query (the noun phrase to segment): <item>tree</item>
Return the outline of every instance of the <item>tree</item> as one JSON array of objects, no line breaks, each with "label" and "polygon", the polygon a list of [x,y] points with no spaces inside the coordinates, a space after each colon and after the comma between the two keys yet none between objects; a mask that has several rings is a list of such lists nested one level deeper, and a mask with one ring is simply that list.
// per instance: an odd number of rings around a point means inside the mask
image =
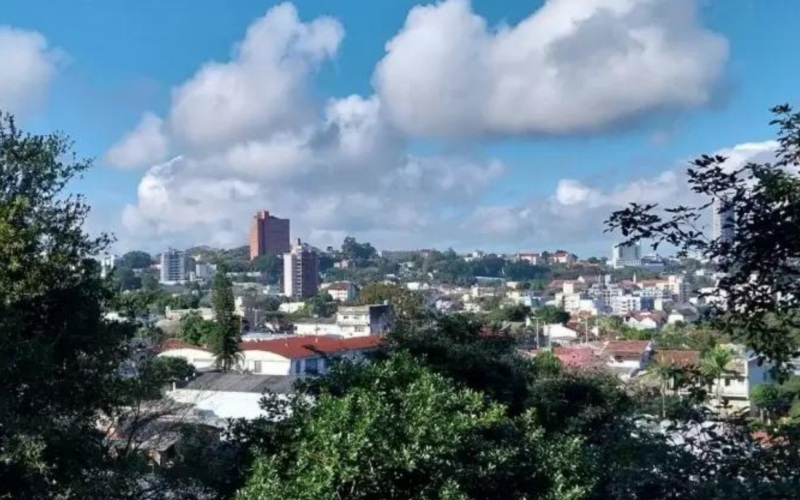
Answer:
[{"label": "tree", "polygon": [[266,274],[268,283],[279,283],[283,270],[283,259],[279,256],[268,254],[257,257],[251,261],[250,266],[252,270],[261,272]]},{"label": "tree", "polygon": [[124,254],[121,258],[118,266],[130,269],[149,269],[153,261],[151,256],[149,253],[142,251],[131,251]]},{"label": "tree", "polygon": [[377,252],[373,246],[369,243],[358,243],[354,237],[348,236],[343,241],[341,249],[342,256],[346,259],[360,264],[370,260],[377,256]]},{"label": "tree", "polygon": [[196,345],[206,345],[211,343],[215,335],[216,327],[215,322],[206,320],[196,311],[193,311],[181,318],[178,335],[181,340],[188,343]]},{"label": "tree", "polygon": [[100,278],[99,267],[93,257],[105,251],[111,239],[106,235],[90,238],[81,228],[90,210],[81,196],[67,194],[64,189],[91,166],[91,161],[77,160],[65,135],[31,135],[20,131],[11,115],[1,115],[0,124],[0,423],[0,498],[59,498],[89,496],[87,477],[110,477],[97,471],[107,463],[101,434],[95,424],[99,414],[114,403],[119,367],[126,354],[122,341],[133,333],[127,325],[104,321],[103,312],[113,293]]},{"label": "tree", "polygon": [[731,362],[733,358],[730,350],[723,346],[716,346],[704,354],[701,360],[701,371],[709,379],[715,381],[716,385],[715,391],[716,401],[718,406],[722,407],[722,401],[720,396],[722,384],[722,379],[725,374],[729,373],[728,366]]},{"label": "tree", "polygon": [[338,305],[331,295],[326,291],[321,291],[306,302],[306,307],[310,315],[323,318],[331,317],[337,312]]},{"label": "tree", "polygon": [[223,268],[216,273],[213,281],[212,302],[216,325],[211,336],[209,345],[215,357],[215,366],[225,372],[235,368],[241,361],[242,357],[239,346],[241,339],[241,318],[235,314],[235,304],[231,284]]},{"label": "tree", "polygon": [[396,318],[400,320],[419,321],[428,317],[428,312],[421,295],[412,292],[398,285],[379,283],[371,283],[361,289],[358,298],[358,303],[362,305],[379,304],[388,301],[393,307]]},{"label": "tree", "polygon": [[565,324],[569,321],[570,317],[569,313],[568,313],[561,308],[553,306],[545,305],[534,311],[533,316],[538,319],[544,324]]},{"label": "tree", "polygon": [[583,457],[578,443],[558,438],[545,439],[530,418],[508,419],[502,406],[486,401],[479,393],[459,387],[447,379],[426,369],[406,354],[368,365],[341,364],[334,367],[332,376],[319,380],[314,390],[314,404],[296,405],[284,413],[275,440],[282,446],[259,446],[255,467],[240,495],[242,499],[284,498],[303,499],[330,498],[367,499],[578,498],[588,490],[592,478],[569,472],[581,469]]},{"label": "tree", "polygon": [[[757,353],[784,367],[797,351],[797,332],[800,327],[800,267],[796,264],[800,258],[800,240],[796,236],[800,230],[800,176],[796,173],[800,162],[800,116],[788,104],[773,108],[774,123],[778,129],[776,158],[775,162],[752,162],[742,166],[729,167],[726,157],[705,155],[693,161],[687,172],[689,185],[699,201],[688,205],[662,208],[654,204],[632,204],[627,208],[613,213],[607,222],[609,231],[618,230],[630,242],[651,239],[655,246],[668,243],[678,248],[682,253],[699,252],[716,266],[719,279],[712,295],[718,299],[715,318],[725,331],[750,347]],[[701,220],[710,209],[722,214],[724,229],[716,238],[708,238],[700,224]]]}]

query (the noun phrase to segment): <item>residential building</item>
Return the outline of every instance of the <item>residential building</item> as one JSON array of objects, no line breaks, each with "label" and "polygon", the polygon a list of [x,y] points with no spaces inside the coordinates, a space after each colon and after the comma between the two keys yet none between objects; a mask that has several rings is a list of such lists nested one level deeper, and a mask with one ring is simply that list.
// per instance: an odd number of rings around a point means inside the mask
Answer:
[{"label": "residential building", "polygon": [[106,254],[100,259],[101,271],[101,277],[104,278],[108,276],[119,263],[121,259],[117,255],[111,254]]},{"label": "residential building", "polygon": [[269,254],[277,255],[291,251],[290,240],[290,223],[289,219],[281,219],[273,216],[267,211],[259,211],[254,216],[251,223],[249,242],[250,248],[250,259]]},{"label": "residential building", "polygon": [[611,309],[611,314],[621,316],[625,316],[632,312],[642,310],[642,296],[626,294],[622,295],[610,296],[609,305]]},{"label": "residential building", "polygon": [[655,347],[651,341],[613,340],[605,343],[601,353],[605,360],[607,368],[618,375],[624,380],[634,377],[646,369],[654,353]]},{"label": "residential building", "polygon": [[279,304],[279,311],[287,314],[291,314],[295,313],[299,311],[305,307],[305,302],[299,301],[294,302],[287,302]]},{"label": "residential building", "polygon": [[730,201],[725,197],[714,198],[712,205],[712,239],[723,242],[730,242],[733,238],[735,234],[735,227],[736,223],[734,210],[730,205]]},{"label": "residential building", "polygon": [[646,311],[636,311],[627,315],[624,320],[625,324],[637,330],[651,330],[660,328],[665,322],[665,315],[666,314]]},{"label": "residential building", "polygon": [[344,337],[355,337],[367,335],[379,335],[385,333],[388,329],[392,322],[393,310],[391,305],[385,304],[373,304],[375,305],[355,306],[340,306],[337,312],[336,322],[340,329],[340,334]]},{"label": "residential building", "polygon": [[520,253],[516,254],[516,260],[520,261],[524,261],[529,263],[533,265],[538,265],[543,263],[541,254],[536,252],[530,252],[526,253]]},{"label": "residential building", "polygon": [[160,281],[163,284],[176,284],[186,282],[186,256],[185,252],[173,249],[169,249],[161,254]]},{"label": "residential building", "polygon": [[773,383],[772,370],[773,366],[765,360],[760,366],[758,357],[754,352],[740,345],[731,344],[726,346],[733,353],[733,359],[726,368],[726,373],[718,380],[713,383],[709,391],[711,398],[710,405],[715,406],[719,404],[716,399],[717,393],[725,403],[730,410],[740,410],[751,409],[750,397],[754,388],[761,385]]},{"label": "residential building", "polygon": [[283,263],[284,265],[284,294],[288,297],[298,299],[307,299],[317,294],[319,285],[318,260],[316,253],[298,239],[292,248],[291,252],[284,255]]},{"label": "residential building", "polygon": [[553,263],[564,264],[572,264],[577,260],[576,256],[568,252],[564,251],[558,251],[552,254],[550,259]]},{"label": "residential building", "polygon": [[170,321],[178,321],[188,314],[195,313],[199,314],[204,320],[213,320],[215,317],[213,309],[209,307],[201,307],[194,309],[173,309],[168,306],[165,309],[165,318]]},{"label": "residential building", "polygon": [[[268,340],[241,342],[239,346],[242,354],[237,370],[263,375],[297,376],[326,373],[328,366],[326,357],[360,357],[365,352],[376,349],[381,341],[381,336],[364,336],[345,339],[322,336],[295,336]],[[199,370],[211,369],[214,365],[214,355],[208,348],[176,341],[169,341],[158,347],[158,357],[182,357],[192,364]]]},{"label": "residential building", "polygon": [[216,272],[217,266],[213,264],[207,263],[198,262],[195,266],[194,277],[198,280],[212,280]]},{"label": "residential building", "polygon": [[640,267],[642,263],[641,260],[641,247],[639,242],[634,243],[622,244],[613,245],[612,249],[611,266],[616,269],[627,267]]},{"label": "residential building", "polygon": [[341,328],[337,323],[335,318],[312,318],[294,321],[294,334],[300,336],[324,336],[341,337]]},{"label": "residential building", "polygon": [[328,283],[321,285],[321,289],[328,292],[334,300],[341,302],[352,302],[357,296],[357,288],[352,282],[346,281],[342,281],[338,282]]},{"label": "residential building", "polygon": [[578,341],[579,335],[577,331],[560,324],[549,324],[544,326],[542,331],[546,339],[548,346],[552,346],[556,345],[561,346],[570,344]]}]

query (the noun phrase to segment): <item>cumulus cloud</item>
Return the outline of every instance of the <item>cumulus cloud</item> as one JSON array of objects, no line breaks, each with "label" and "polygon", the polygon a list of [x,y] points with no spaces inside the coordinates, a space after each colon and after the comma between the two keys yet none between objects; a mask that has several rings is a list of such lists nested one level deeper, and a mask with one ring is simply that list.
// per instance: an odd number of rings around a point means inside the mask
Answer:
[{"label": "cumulus cloud", "polygon": [[[575,179],[561,179],[552,194],[514,206],[479,206],[460,225],[465,230],[470,230],[478,237],[492,237],[503,241],[514,240],[519,244],[556,245],[576,244],[596,247],[599,242],[608,243],[611,237],[604,234],[604,222],[613,211],[623,208],[631,203],[656,203],[664,207],[705,202],[690,191],[686,174],[687,162],[682,163],[652,176],[636,178],[604,189]],[[773,160],[778,145],[774,140],[740,144],[714,152],[729,159],[724,166],[731,171],[750,162],[769,162]]]},{"label": "cumulus cloud", "polygon": [[174,89],[169,114],[164,120],[146,114],[140,125],[109,150],[107,157],[121,167],[159,162],[171,151],[181,155],[147,169],[139,184],[136,202],[124,207],[122,240],[185,246],[202,242],[225,247],[244,243],[249,219],[255,211],[264,208],[292,220],[292,235],[310,239],[317,244],[340,244],[342,235],[352,232],[388,245],[411,246],[420,244],[442,225],[444,205],[468,210],[505,169],[500,161],[471,156],[410,156],[407,139],[386,121],[381,101],[376,97],[350,96],[334,98],[315,108],[306,90],[315,71],[325,60],[333,58],[344,33],[339,23],[327,17],[301,22],[293,6],[286,3],[270,10],[252,24],[228,61],[204,64],[197,73]]},{"label": "cumulus cloud", "polygon": [[65,59],[64,51],[50,47],[45,37],[38,32],[22,30],[7,26],[0,26],[0,98],[0,110],[20,115],[33,111],[42,104],[46,97],[49,86]]},{"label": "cumulus cloud", "polygon": [[469,0],[447,0],[439,4],[415,7],[408,15],[404,28],[386,45],[386,55],[375,70],[374,83],[389,117],[401,129],[416,136],[457,137],[502,134],[560,134],[595,131],[658,111],[707,105],[722,75],[728,52],[727,40],[699,25],[697,0],[548,0],[541,8],[514,26],[490,27],[484,19],[472,11]]},{"label": "cumulus cloud", "polygon": [[106,154],[106,159],[111,165],[122,168],[134,168],[144,165],[149,165],[165,160],[169,153],[169,139],[163,128],[163,120],[154,114],[147,111],[142,117],[141,121],[135,129],[125,135],[122,139],[112,146]]}]

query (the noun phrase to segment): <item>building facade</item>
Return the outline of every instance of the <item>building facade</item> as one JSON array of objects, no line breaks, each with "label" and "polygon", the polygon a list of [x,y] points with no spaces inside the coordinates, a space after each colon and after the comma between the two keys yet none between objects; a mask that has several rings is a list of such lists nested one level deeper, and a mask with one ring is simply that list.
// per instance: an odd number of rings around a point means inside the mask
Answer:
[{"label": "building facade", "polygon": [[250,245],[250,259],[252,260],[260,256],[269,254],[276,255],[291,251],[290,240],[290,223],[289,219],[281,219],[273,216],[267,211],[258,211],[251,222],[249,243]]},{"label": "building facade", "polygon": [[373,304],[375,305],[355,306],[345,306],[339,307],[337,314],[336,322],[340,329],[340,335],[346,338],[374,335],[380,335],[386,332],[391,324],[393,312],[392,306],[387,304]]},{"label": "building facade", "polygon": [[164,284],[181,283],[186,281],[186,256],[185,252],[173,249],[169,249],[161,254],[160,282]]},{"label": "building facade", "polygon": [[642,266],[641,249],[640,243],[621,244],[612,246],[612,255],[611,264],[613,268],[634,267],[638,267]]},{"label": "building facade", "polygon": [[732,241],[735,233],[735,215],[734,210],[730,207],[727,199],[723,198],[715,198],[712,205],[712,236],[714,240],[726,242]]},{"label": "building facade", "polygon": [[319,287],[318,258],[316,253],[298,239],[290,252],[285,254],[283,259],[284,269],[283,277],[284,279],[284,295],[291,298],[300,299],[304,299],[309,298],[317,294]]}]

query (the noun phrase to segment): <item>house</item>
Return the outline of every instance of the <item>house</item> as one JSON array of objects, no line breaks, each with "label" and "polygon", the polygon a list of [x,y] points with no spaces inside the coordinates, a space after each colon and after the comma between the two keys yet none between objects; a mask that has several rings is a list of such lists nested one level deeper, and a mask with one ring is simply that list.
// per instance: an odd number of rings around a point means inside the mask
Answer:
[{"label": "house", "polygon": [[339,326],[336,322],[336,318],[313,318],[309,319],[301,319],[294,321],[294,334],[300,336],[341,336],[341,330]]},{"label": "house", "polygon": [[544,325],[542,332],[547,339],[548,345],[552,346],[555,345],[565,345],[576,342],[579,338],[578,332],[561,324]]},{"label": "house", "polygon": [[714,406],[718,404],[716,397],[718,393],[721,400],[732,410],[745,410],[751,408],[750,399],[753,389],[761,385],[773,383],[772,369],[773,365],[766,361],[759,365],[759,357],[752,351],[740,345],[731,344],[724,346],[731,351],[733,358],[726,368],[726,373],[709,388],[709,394],[711,398],[710,404]]},{"label": "house", "polygon": [[576,256],[568,252],[564,251],[558,251],[551,255],[551,261],[555,263],[562,264],[571,264],[577,261]]},{"label": "house", "polygon": [[279,305],[279,311],[287,314],[291,314],[295,313],[299,311],[305,307],[305,302],[299,301],[297,302],[289,302],[283,303]]},{"label": "house", "polygon": [[[330,356],[359,358],[366,352],[377,348],[382,340],[379,336],[370,335],[344,339],[319,336],[290,337],[260,341],[243,342],[239,345],[242,357],[236,369],[262,375],[299,376],[309,374],[323,374],[327,369],[326,358]],[[158,356],[182,357],[192,364],[199,370],[208,370],[214,368],[214,355],[208,348],[175,341],[168,341],[157,348]]]},{"label": "house", "polygon": [[221,421],[229,419],[240,419],[252,420],[265,414],[258,403],[265,392],[275,393],[280,397],[290,393],[295,379],[287,376],[235,373],[205,372],[184,384],[175,387],[166,393],[166,397],[176,402],[193,405],[196,410]]},{"label": "house", "polygon": [[635,377],[641,372],[645,370],[651,359],[654,353],[654,347],[652,341],[610,340],[606,342],[602,348],[601,354],[605,360],[608,368],[625,380]]},{"label": "house", "polygon": [[215,316],[212,308],[204,307],[193,309],[173,309],[168,306],[165,309],[165,319],[172,321],[177,321],[192,313],[197,313],[205,320],[213,320]]},{"label": "house", "polygon": [[605,366],[601,357],[598,356],[594,349],[587,347],[576,346],[574,347],[557,347],[553,348],[552,352],[560,361],[564,367],[571,368],[596,369]]},{"label": "house", "polygon": [[391,324],[393,315],[393,309],[391,305],[387,304],[372,304],[374,305],[354,306],[343,306],[338,309],[336,319],[336,323],[340,330],[340,335],[344,337],[354,337],[376,335],[380,335],[386,332],[389,328]]},{"label": "house", "polygon": [[543,263],[542,257],[540,253],[534,252],[528,252],[526,253],[520,253],[516,254],[515,259],[518,261],[523,261],[527,262],[532,265],[538,265]]},{"label": "house", "polygon": [[321,285],[321,289],[327,291],[333,299],[339,302],[350,302],[354,301],[358,293],[357,288],[354,284],[348,281],[338,281],[340,282],[326,283]]},{"label": "house", "polygon": [[628,314],[624,319],[625,324],[637,330],[652,330],[660,328],[664,323],[664,315],[658,312],[640,311],[636,311]]}]

